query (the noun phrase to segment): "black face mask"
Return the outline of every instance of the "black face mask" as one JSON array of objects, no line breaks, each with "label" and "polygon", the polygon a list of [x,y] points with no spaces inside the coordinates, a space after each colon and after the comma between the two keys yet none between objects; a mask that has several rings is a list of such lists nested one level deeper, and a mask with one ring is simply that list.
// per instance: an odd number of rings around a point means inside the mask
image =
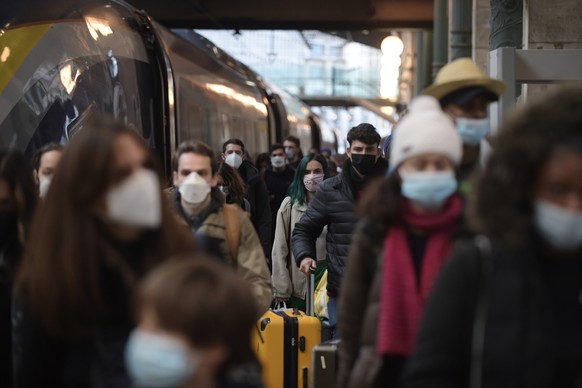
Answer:
[{"label": "black face mask", "polygon": [[16,212],[0,211],[0,249],[7,243],[9,239],[17,237],[17,217]]},{"label": "black face mask", "polygon": [[376,155],[362,154],[353,154],[352,152],[351,156],[352,164],[360,174],[365,175],[371,172],[374,167],[376,163]]}]

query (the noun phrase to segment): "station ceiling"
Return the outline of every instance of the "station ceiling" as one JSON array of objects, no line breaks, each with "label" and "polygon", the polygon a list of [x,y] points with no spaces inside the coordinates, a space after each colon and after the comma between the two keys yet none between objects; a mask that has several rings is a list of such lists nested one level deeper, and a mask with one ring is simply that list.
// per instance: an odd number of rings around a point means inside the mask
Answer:
[{"label": "station ceiling", "polygon": [[415,29],[432,29],[433,13],[433,0],[293,0],[289,1],[263,0],[128,0],[131,4],[140,9],[144,9],[154,19],[171,28],[226,29],[286,29],[301,30],[312,29],[338,33],[355,41],[378,47],[381,40],[390,30]]}]

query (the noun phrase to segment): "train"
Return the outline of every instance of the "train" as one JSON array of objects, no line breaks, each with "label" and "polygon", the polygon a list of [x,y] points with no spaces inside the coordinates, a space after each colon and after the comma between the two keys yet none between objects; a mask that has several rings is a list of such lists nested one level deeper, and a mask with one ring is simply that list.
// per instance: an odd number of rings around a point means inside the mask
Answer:
[{"label": "train", "polygon": [[20,149],[28,157],[48,142],[67,143],[93,116],[104,115],[118,119],[139,133],[154,152],[158,154],[168,177],[171,171],[171,157],[178,144],[184,140],[195,139],[203,141],[218,152],[226,138],[241,138],[250,152],[267,151],[270,143],[281,142],[289,135],[295,135],[301,140],[302,150],[307,153],[311,148],[327,147],[338,150],[338,133],[313,113],[305,103],[266,81],[256,73],[192,30],[170,31],[145,13],[120,0],[60,0],[56,1],[22,0],[3,0],[0,6],[0,147]]}]

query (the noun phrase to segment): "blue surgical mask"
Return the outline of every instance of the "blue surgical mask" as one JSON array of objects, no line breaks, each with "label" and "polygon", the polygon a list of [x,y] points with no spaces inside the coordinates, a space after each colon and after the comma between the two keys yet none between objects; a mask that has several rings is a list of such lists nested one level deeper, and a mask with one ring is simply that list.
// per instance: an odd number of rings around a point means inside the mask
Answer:
[{"label": "blue surgical mask", "polygon": [[295,151],[294,151],[290,149],[285,149],[285,152],[287,156],[289,159],[293,159],[295,156]]},{"label": "blue surgical mask", "polygon": [[534,222],[537,229],[540,234],[550,245],[559,250],[568,251],[574,250],[582,246],[582,212],[572,212],[562,207],[543,200],[537,200],[535,203]]},{"label": "blue surgical mask", "polygon": [[128,372],[136,387],[159,387],[172,388],[182,386],[197,369],[197,362],[188,356],[187,346],[178,340],[167,336],[145,332],[136,328],[130,336],[125,351],[125,360]]},{"label": "blue surgical mask", "polygon": [[457,189],[457,181],[453,172],[449,171],[410,172],[406,172],[401,169],[399,172],[402,179],[402,184],[401,191],[403,196],[423,207],[429,209],[440,208],[445,202]]},{"label": "blue surgical mask", "polygon": [[464,144],[472,146],[478,145],[483,140],[490,130],[490,126],[489,119],[456,118],[456,126],[458,130]]}]

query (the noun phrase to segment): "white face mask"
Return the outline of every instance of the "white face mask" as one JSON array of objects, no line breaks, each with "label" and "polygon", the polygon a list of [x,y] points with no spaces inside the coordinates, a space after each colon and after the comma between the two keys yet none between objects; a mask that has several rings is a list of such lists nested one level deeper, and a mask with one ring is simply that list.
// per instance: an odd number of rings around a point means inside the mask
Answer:
[{"label": "white face mask", "polygon": [[278,168],[285,166],[285,160],[283,156],[272,156],[271,159],[271,163],[273,167]]},{"label": "white face mask", "polygon": [[579,249],[582,245],[582,212],[572,212],[562,207],[546,201],[538,199],[535,203],[534,220],[535,225],[538,231],[545,240],[555,248],[559,250],[568,251]]},{"label": "white face mask", "polygon": [[141,170],[132,174],[117,186],[110,189],[107,194],[106,198],[107,210],[107,218],[121,225],[133,227],[155,229],[161,225],[161,197],[159,180],[156,174],[150,170]]},{"label": "white face mask", "polygon": [[225,163],[236,169],[238,169],[242,163],[242,157],[238,154],[233,152],[233,153],[226,155],[225,159]]},{"label": "white face mask", "polygon": [[42,199],[43,198],[45,197],[48,190],[52,181],[52,177],[39,177],[39,195]]},{"label": "white face mask", "polygon": [[205,180],[196,172],[192,172],[183,180],[179,188],[180,194],[183,200],[189,204],[196,206],[201,204],[208,196],[211,190],[211,185]]}]

